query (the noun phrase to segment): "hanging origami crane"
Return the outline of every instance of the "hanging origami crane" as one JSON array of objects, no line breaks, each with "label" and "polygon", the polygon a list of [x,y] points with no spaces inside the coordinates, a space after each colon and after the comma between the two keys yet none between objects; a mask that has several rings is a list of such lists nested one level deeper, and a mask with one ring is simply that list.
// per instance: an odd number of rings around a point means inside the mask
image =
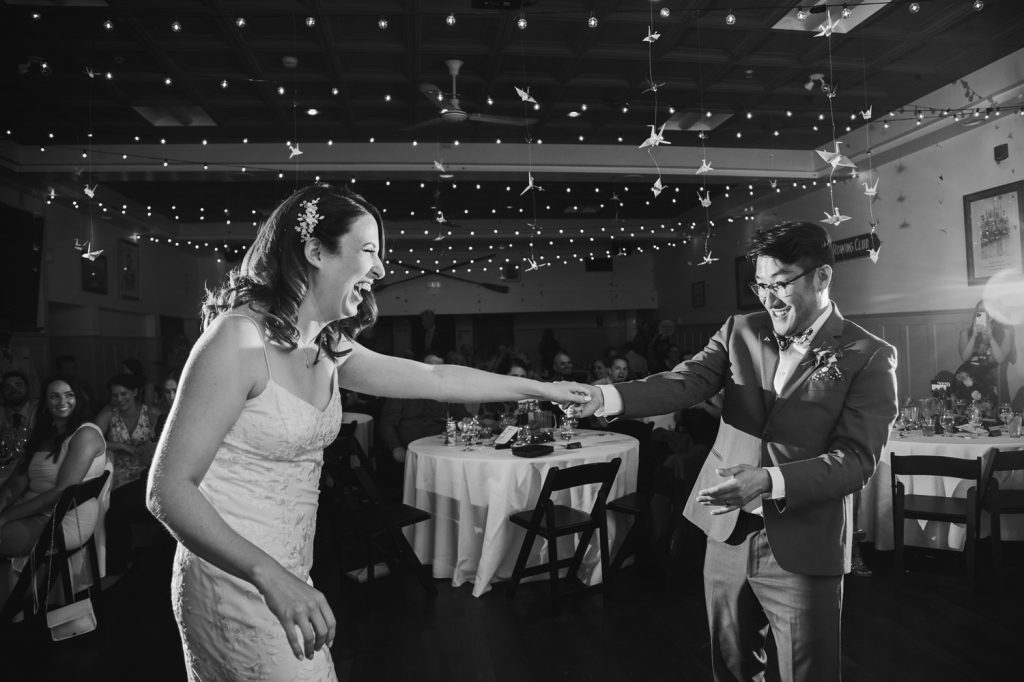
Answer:
[{"label": "hanging origami crane", "polygon": [[839,211],[838,207],[833,207],[834,214],[825,213],[825,218],[821,222],[834,225],[838,225],[843,221],[850,220],[850,216],[841,215]]},{"label": "hanging origami crane", "polygon": [[435,169],[441,173],[445,173],[446,171],[443,161],[434,160],[433,164]]},{"label": "hanging origami crane", "polygon": [[103,253],[103,249],[95,250],[96,251],[91,250],[91,241],[81,242],[76,238],[74,248],[81,252],[81,258],[94,262],[98,256]]},{"label": "hanging origami crane", "polygon": [[643,40],[644,42],[653,43],[657,41],[660,37],[660,33],[656,31],[652,31],[652,27],[648,25],[648,32],[647,36]]},{"label": "hanging origami crane", "polygon": [[302,155],[303,153],[299,147],[299,143],[295,143],[293,146],[290,142],[287,145],[290,151],[289,159],[299,155]]},{"label": "hanging origami crane", "polygon": [[84,70],[86,75],[91,79],[95,79],[95,73],[90,67],[86,66]]},{"label": "hanging origami crane", "polygon": [[662,124],[660,128],[656,131],[654,125],[650,125],[650,136],[639,145],[639,148],[658,146],[662,144],[670,145],[672,143],[663,138],[666,123]]},{"label": "hanging origami crane", "polygon": [[83,191],[90,199],[94,198],[95,192],[98,185],[94,184],[91,188],[86,184]]},{"label": "hanging origami crane", "polygon": [[528,172],[528,184],[521,193],[520,196],[524,195],[526,192],[531,190],[544,191],[543,187],[534,184],[534,178],[533,180],[532,172]]},{"label": "hanging origami crane", "polygon": [[663,87],[667,83],[663,82],[654,82],[649,78],[645,77],[644,81],[648,86],[643,92],[644,94],[650,92],[657,92],[659,88]]},{"label": "hanging origami crane", "polygon": [[517,93],[522,101],[537,104],[536,100],[530,95],[529,90],[529,86],[524,90],[516,86],[514,86]]},{"label": "hanging origami crane", "polygon": [[710,196],[710,189],[708,189],[702,197],[700,190],[697,191],[697,195],[702,206],[702,207],[706,208],[710,206],[712,202]]},{"label": "hanging origami crane", "polygon": [[874,198],[877,196],[877,188],[879,180],[877,177],[872,185],[870,185],[866,182],[861,183],[865,188],[864,194],[869,197]]},{"label": "hanging origami crane", "polygon": [[711,165],[706,159],[702,159],[702,164],[694,174],[703,174],[714,170]]},{"label": "hanging origami crane", "polygon": [[879,255],[880,249],[880,243],[877,248],[869,249],[868,253],[869,257],[873,263],[877,263]]},{"label": "hanging origami crane", "polygon": [[873,105],[869,105],[867,109],[859,112],[864,120],[870,120],[872,117]]},{"label": "hanging origami crane", "polygon": [[835,141],[835,151],[823,150],[816,150],[816,153],[826,162],[830,164],[833,170],[840,166],[845,167],[856,168],[856,165],[845,156],[840,153],[838,147],[839,141]]},{"label": "hanging origami crane", "polygon": [[839,27],[839,20],[832,20],[831,17],[830,12],[827,11],[827,18],[826,22],[819,25],[818,30],[814,37],[830,37],[835,30]]},{"label": "hanging origami crane", "polygon": [[526,272],[538,270],[541,267],[549,266],[552,264],[550,262],[538,263],[534,258],[530,257],[523,258],[528,265],[528,267],[523,271]]},{"label": "hanging origami crane", "polygon": [[655,197],[658,197],[665,187],[662,183],[660,175],[652,186],[652,191]]},{"label": "hanging origami crane", "polygon": [[709,265],[714,262],[720,259],[716,257],[712,257],[710,249],[704,256],[702,260],[697,266]]}]

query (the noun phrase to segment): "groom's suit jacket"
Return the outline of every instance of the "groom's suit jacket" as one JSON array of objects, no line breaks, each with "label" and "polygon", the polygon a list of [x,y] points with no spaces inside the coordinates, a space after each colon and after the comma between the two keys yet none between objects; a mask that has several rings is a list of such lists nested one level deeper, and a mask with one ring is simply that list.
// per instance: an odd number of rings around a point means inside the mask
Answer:
[{"label": "groom's suit jacket", "polygon": [[[838,575],[848,571],[854,524],[851,493],[861,489],[872,475],[897,413],[895,348],[842,317],[834,305],[831,313],[811,342],[808,351],[778,395],[773,386],[779,352],[767,311],[731,317],[698,355],[671,370],[640,381],[615,385],[623,400],[623,417],[663,414],[692,405],[724,389],[724,402],[719,433],[686,505],[684,515],[712,538],[724,542],[734,530],[739,511],[713,516],[709,507],[696,503],[697,492],[727,480],[715,470],[742,464],[779,467],[785,481],[785,499],[755,499],[743,508],[751,512],[761,505],[769,543],[779,565],[791,572],[812,575]],[[816,364],[834,358],[840,376],[829,376]]]}]

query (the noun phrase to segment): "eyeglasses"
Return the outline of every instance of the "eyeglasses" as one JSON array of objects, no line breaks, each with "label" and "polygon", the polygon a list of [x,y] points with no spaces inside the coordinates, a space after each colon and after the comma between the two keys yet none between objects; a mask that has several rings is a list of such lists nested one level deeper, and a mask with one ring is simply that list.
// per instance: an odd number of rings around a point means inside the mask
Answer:
[{"label": "eyeglasses", "polygon": [[816,271],[819,267],[817,266],[806,271],[787,281],[776,282],[768,284],[753,282],[747,284],[753,293],[762,299],[770,292],[777,297],[788,295],[787,289],[798,280]]}]

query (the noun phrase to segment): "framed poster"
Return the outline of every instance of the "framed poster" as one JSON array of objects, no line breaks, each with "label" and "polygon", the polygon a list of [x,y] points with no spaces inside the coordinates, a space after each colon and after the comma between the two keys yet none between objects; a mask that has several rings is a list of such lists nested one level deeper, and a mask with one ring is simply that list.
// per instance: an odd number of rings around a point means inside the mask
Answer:
[{"label": "framed poster", "polygon": [[120,297],[128,299],[139,299],[139,263],[138,259],[139,251],[138,243],[128,240],[121,240],[118,244],[118,280]]},{"label": "framed poster", "polygon": [[1024,192],[1024,182],[1017,182],[963,196],[968,280],[969,285],[983,284],[994,274],[1003,270],[1021,272],[1024,265],[1024,246],[1021,235],[1022,212],[1021,203]]},{"label": "framed poster", "polygon": [[740,256],[735,259],[735,282],[737,294],[737,306],[739,310],[753,310],[761,307],[760,301],[756,294],[750,289],[749,284],[754,281],[754,274],[755,272],[754,263],[744,256]]},{"label": "framed poster", "polygon": [[706,296],[705,281],[700,281],[691,283],[691,306],[695,308],[704,307],[706,302]]},{"label": "framed poster", "polygon": [[81,285],[83,291],[100,294],[108,294],[108,288],[107,259],[106,255],[100,254],[92,260],[87,258],[80,258],[82,271],[81,276],[82,280]]}]

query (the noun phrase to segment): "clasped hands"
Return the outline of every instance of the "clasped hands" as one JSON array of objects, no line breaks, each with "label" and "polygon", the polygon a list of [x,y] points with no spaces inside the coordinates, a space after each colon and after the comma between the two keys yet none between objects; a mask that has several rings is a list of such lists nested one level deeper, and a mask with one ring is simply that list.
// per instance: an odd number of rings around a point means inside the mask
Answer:
[{"label": "clasped hands", "polygon": [[771,491],[772,487],[771,478],[766,469],[746,464],[717,469],[716,472],[727,480],[717,485],[697,491],[697,502],[703,505],[719,507],[711,511],[711,515],[721,515],[741,508],[753,499]]}]

